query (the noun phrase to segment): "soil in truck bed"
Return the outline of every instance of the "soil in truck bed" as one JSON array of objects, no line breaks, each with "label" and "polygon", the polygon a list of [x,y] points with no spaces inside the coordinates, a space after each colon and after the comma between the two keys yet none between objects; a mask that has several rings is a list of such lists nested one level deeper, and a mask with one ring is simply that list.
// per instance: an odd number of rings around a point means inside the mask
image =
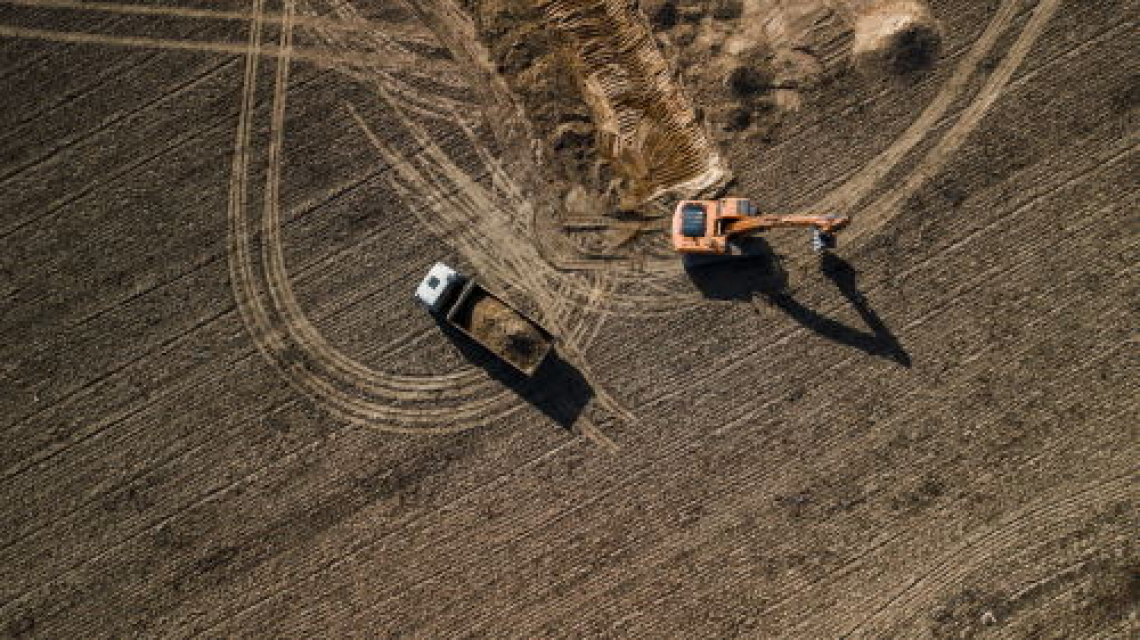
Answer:
[{"label": "soil in truck bed", "polygon": [[493,296],[476,291],[474,300],[464,315],[465,324],[469,332],[485,344],[489,349],[523,370],[528,371],[539,363],[546,350],[547,338],[530,322]]}]

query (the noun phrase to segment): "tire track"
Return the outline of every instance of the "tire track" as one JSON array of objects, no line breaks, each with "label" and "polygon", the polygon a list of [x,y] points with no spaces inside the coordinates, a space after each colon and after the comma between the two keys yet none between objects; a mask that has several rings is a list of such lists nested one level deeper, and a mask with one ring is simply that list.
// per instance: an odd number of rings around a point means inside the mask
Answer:
[{"label": "tire track", "polygon": [[[0,0],[0,4],[39,8],[67,9],[107,13],[123,16],[144,16],[229,21],[249,23],[254,17],[253,13],[220,9],[209,9],[181,6],[159,6],[136,3],[121,3],[80,0]],[[374,22],[362,19],[349,21],[302,15],[292,15],[289,20],[293,26],[315,28],[341,32],[373,32],[377,26]],[[413,30],[401,31],[398,25],[386,22],[385,27],[394,38],[415,44],[428,45],[433,44]],[[265,24],[282,25],[285,19],[285,15],[263,12],[258,18]]]},{"label": "tire track", "polygon": [[[474,69],[482,70],[472,78],[489,97],[485,102],[492,119],[498,117],[501,123],[491,125],[501,139],[508,141],[508,152],[517,165],[507,171],[502,163],[490,157],[483,145],[475,144],[476,150],[488,165],[495,167],[496,176],[493,183],[504,195],[496,206],[506,211],[502,217],[507,223],[529,221],[533,233],[536,210],[534,203],[536,195],[526,193],[526,187],[536,191],[543,182],[535,176],[526,155],[511,149],[515,147],[525,148],[529,146],[529,130],[503,83],[474,45],[474,30],[468,18],[448,0],[437,0],[428,6],[417,6],[413,9],[449,47],[454,57]],[[556,279],[572,275],[558,273],[564,270],[544,256],[540,248],[521,258],[544,267],[547,272],[541,280]],[[420,174],[434,177],[419,184],[428,183],[432,180],[453,181],[459,184],[468,184],[458,167],[450,167],[450,171],[433,174],[430,167],[421,167]],[[574,294],[578,305],[592,294],[594,285],[577,284],[567,292]],[[521,120],[524,124],[519,131],[501,125]],[[479,200],[496,201],[488,193]],[[448,211],[435,211],[435,216],[447,216]],[[473,213],[475,221],[482,222],[477,211]],[[387,102],[393,103],[390,94],[384,96]],[[603,313],[606,308],[602,307],[596,310]],[[494,250],[501,251],[501,246]]]},{"label": "tire track", "polygon": [[[94,80],[86,84],[81,88],[66,95],[63,98],[45,105],[42,101],[36,105],[37,110],[29,114],[22,114],[21,118],[10,124],[0,139],[0,144],[4,144],[11,139],[18,137],[19,133],[16,129],[35,121],[46,115],[55,111],[64,106],[93,93],[101,88],[106,89],[103,79],[109,76],[119,74],[122,70],[146,64],[156,59],[159,53],[144,54],[139,60],[132,60],[128,55],[122,58],[109,68],[88,80]],[[56,54],[56,47],[50,47],[45,50],[42,56],[36,56],[35,63]],[[124,21],[120,18],[110,21],[105,27],[116,27]],[[203,30],[199,29],[188,35],[193,35]]]},{"label": "tire track", "polygon": [[[376,374],[343,355],[329,353],[322,344],[321,346],[319,335],[309,327],[302,327],[302,337],[307,340],[302,347],[317,349],[315,356],[319,358],[325,358],[324,364],[331,365],[334,373],[345,375],[355,375],[357,379],[348,381],[358,388],[362,385],[376,387],[375,380],[368,378]],[[339,394],[327,383],[321,382],[317,394],[329,394],[334,403],[344,403],[352,399],[345,394]],[[397,380],[404,385],[410,383],[423,387],[438,388],[440,376],[435,376],[435,380],[424,380],[405,377]],[[269,266],[275,273],[272,285],[278,291],[283,291],[287,283],[286,277],[279,269],[280,265],[270,264]],[[290,299],[290,295],[284,293],[279,295],[277,302],[282,303],[291,309],[290,313],[294,322],[303,317]],[[464,379],[457,379],[458,386],[470,387],[471,375]],[[463,413],[451,407],[446,413],[452,418]],[[442,155],[431,140],[432,152]],[[366,415],[363,420],[368,421],[375,420],[375,415]],[[462,423],[452,429],[465,428]],[[316,383],[316,380],[309,378],[308,383]],[[391,389],[383,389],[387,385],[382,383],[382,389],[391,392]],[[399,159],[392,163],[399,167]],[[340,367],[340,371],[335,371],[335,367]],[[605,399],[600,393],[599,398]],[[442,189],[435,189],[436,193]]]},{"label": "tire track", "polygon": [[[1100,44],[1104,41],[1115,36],[1118,32],[1126,29],[1129,25],[1120,25],[1105,31],[1092,40],[1083,42],[1069,49],[1065,53],[1054,58],[1007,84],[1003,91],[1007,93],[1013,89],[1022,87],[1059,63],[1074,55]],[[844,183],[856,172],[852,172],[844,176],[837,178],[821,186],[817,191],[832,185]],[[845,232],[845,238],[850,236],[853,241],[871,234],[862,232],[863,227],[859,227],[854,234]],[[948,118],[944,117],[933,127],[929,133],[933,133],[944,129]],[[866,209],[867,213],[875,211],[877,205],[869,205]],[[908,196],[921,188],[922,184],[916,184]],[[892,190],[880,199],[886,200],[896,190]],[[890,220],[884,220],[876,229],[886,225]],[[929,177],[936,175],[938,171],[933,171]],[[899,202],[904,202],[907,198],[899,198]]]},{"label": "tire track", "polygon": [[[0,80],[4,80],[26,70],[30,66],[35,65],[59,53],[59,48],[53,47],[41,47],[32,54],[23,58],[18,64],[0,69]],[[91,20],[90,22],[94,24],[105,28],[110,27],[114,27],[122,23],[123,19],[113,17],[107,20]],[[0,0],[1,5],[5,0]]]},{"label": "tire track", "polygon": [[[222,41],[194,41],[137,36],[94,34],[84,32],[51,30],[0,25],[0,37],[4,37],[79,44],[104,45],[196,53],[246,55],[246,47],[237,43]],[[405,77],[409,75],[408,69],[415,69],[410,75],[429,80],[448,76],[453,71],[450,65],[420,58],[408,60],[389,57],[380,58],[372,54],[332,53],[316,48],[293,48],[287,55],[279,46],[267,45],[257,51],[258,56],[276,58],[286,55],[296,60],[333,67],[347,65],[371,65],[383,63],[392,73],[401,72]]]},{"label": "tire track", "polygon": [[[279,205],[276,194],[278,184],[287,73],[291,43],[291,27],[286,20],[281,48],[287,54],[278,60],[278,72],[274,90],[274,108],[270,147],[270,165],[266,179],[266,199],[261,229],[267,248],[260,258],[265,280],[259,287],[247,224],[243,218],[248,208],[245,182],[249,161],[243,149],[248,148],[248,125],[240,127],[231,192],[236,194],[230,204],[231,273],[240,310],[259,349],[297,389],[326,408],[330,413],[350,423],[398,433],[452,433],[495,422],[520,409],[506,389],[494,384],[472,366],[455,373],[433,376],[409,376],[376,371],[346,356],[325,341],[308,320],[294,297],[285,268],[280,235]],[[457,406],[440,401],[441,395],[463,397],[469,394],[480,396]],[[393,406],[399,400],[419,401],[425,404],[411,411]],[[262,302],[258,287],[267,291],[270,300]],[[295,10],[292,2],[287,3],[286,17]],[[304,360],[296,362],[298,350]],[[254,79],[247,75],[250,89]]]},{"label": "tire track", "polygon": [[[410,157],[393,149],[378,137],[349,104],[349,113],[385,161],[395,167],[402,184],[394,184],[410,201],[421,200],[423,194],[447,195],[436,200],[434,205],[410,207],[423,225],[466,257],[481,275],[515,285],[527,292],[541,311],[543,320],[560,336],[574,336],[576,324],[589,322],[585,316],[563,317],[560,309],[580,310],[578,305],[561,307],[561,301],[552,304],[543,292],[558,289],[564,285],[580,286],[579,276],[565,276],[549,268],[529,243],[517,242],[517,237],[527,232],[514,224],[519,220],[530,220],[528,216],[510,216],[511,211],[527,211],[530,205],[502,166],[477,142],[474,133],[459,123],[490,175],[491,183],[502,190],[498,198],[455,165],[452,160],[419,125],[400,112],[400,105],[381,85],[376,90],[402,121],[423,152]],[[602,388],[580,355],[580,347],[565,338],[559,347],[593,388],[596,399],[607,409],[631,423],[633,415]],[[422,211],[431,211],[432,216],[423,215]]]},{"label": "tire track", "polygon": [[[366,60],[358,64],[340,65],[334,68],[347,77],[363,85],[379,83],[387,87],[391,93],[401,97],[403,108],[422,117],[448,119],[457,113],[464,114],[469,108],[464,89],[470,86],[465,75],[453,61],[445,62],[456,70],[446,76],[435,74],[419,74],[415,61],[424,55],[407,47],[379,28],[357,33],[348,33],[318,26],[313,28],[313,33],[327,50],[353,52],[364,50],[387,51],[387,55],[399,57],[407,61],[409,66],[401,72],[390,65],[371,64]],[[367,21],[348,0],[311,0],[316,7],[326,7],[343,22],[350,23]],[[456,96],[445,95],[438,88],[445,77]],[[433,46],[440,47],[436,41]]]},{"label": "tire track", "polygon": [[923,159],[900,188],[892,190],[859,212],[856,218],[859,222],[852,237],[859,238],[877,230],[902,210],[900,205],[940,170],[974,130],[997,100],[1010,80],[1059,8],[1062,0],[1040,0],[1026,27],[1012,46],[1003,61],[995,70],[974,100],[936,146]]},{"label": "tire track", "polygon": [[[813,210],[849,212],[926,136],[930,128],[949,108],[955,97],[962,92],[987,53],[996,45],[998,39],[1015,17],[1020,0],[1004,0],[995,13],[989,24],[966,56],[958,65],[950,78],[936,97],[923,112],[891,146],[866,165],[858,175],[814,205]],[[1001,63],[1001,67],[1006,67],[1011,56],[1007,54]]]}]

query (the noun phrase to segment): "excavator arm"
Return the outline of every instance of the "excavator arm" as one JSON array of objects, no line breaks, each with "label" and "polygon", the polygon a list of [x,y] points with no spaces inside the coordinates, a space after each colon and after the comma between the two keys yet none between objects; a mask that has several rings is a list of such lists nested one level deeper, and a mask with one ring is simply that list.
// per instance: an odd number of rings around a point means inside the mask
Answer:
[{"label": "excavator arm", "polygon": [[777,228],[800,227],[811,227],[822,233],[833,234],[845,228],[850,222],[850,218],[845,216],[799,215],[759,215],[736,218],[724,221],[723,233],[726,237],[731,238]]}]

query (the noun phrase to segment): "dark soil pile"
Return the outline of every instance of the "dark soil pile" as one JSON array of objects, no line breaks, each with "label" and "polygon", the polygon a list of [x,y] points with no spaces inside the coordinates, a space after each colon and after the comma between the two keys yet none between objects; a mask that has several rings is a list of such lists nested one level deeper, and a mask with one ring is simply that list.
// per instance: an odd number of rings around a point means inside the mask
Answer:
[{"label": "dark soil pile", "polygon": [[942,42],[941,30],[936,20],[926,11],[916,8],[911,13],[895,16],[894,24],[874,14],[860,20],[856,28],[853,55],[857,66],[865,72],[903,76],[924,72],[932,67],[941,50]]},{"label": "dark soil pile", "polygon": [[596,141],[597,130],[574,73],[573,61],[559,32],[548,25],[537,3],[526,0],[464,0],[463,4],[473,17],[479,38],[487,48],[497,68],[521,102],[539,141],[539,153],[551,174],[555,188],[563,197],[577,184],[602,199],[592,214],[599,215],[616,207],[617,200],[610,163],[597,152]]},{"label": "dark soil pile", "polygon": [[498,300],[490,296],[485,296],[474,303],[471,310],[470,331],[486,344],[491,350],[502,356],[520,368],[526,370],[538,364],[545,351],[546,339],[535,326]]}]

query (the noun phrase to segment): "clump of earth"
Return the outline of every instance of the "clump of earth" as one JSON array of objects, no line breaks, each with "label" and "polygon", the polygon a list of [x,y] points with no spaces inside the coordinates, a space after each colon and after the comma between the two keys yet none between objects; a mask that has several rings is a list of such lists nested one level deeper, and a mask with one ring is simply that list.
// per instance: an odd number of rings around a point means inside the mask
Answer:
[{"label": "clump of earth", "polygon": [[744,14],[744,0],[719,0],[711,3],[694,0],[641,0],[642,9],[650,20],[660,44],[673,55],[676,67],[680,69],[693,100],[714,138],[723,145],[745,137],[772,138],[782,119],[778,89],[796,86],[781,74],[774,50],[764,40],[756,40],[739,50],[730,44]]},{"label": "clump of earth", "polygon": [[493,351],[525,370],[536,365],[544,353],[545,338],[534,325],[494,297],[484,296],[474,303],[471,310],[470,329],[471,333],[479,337]]}]

